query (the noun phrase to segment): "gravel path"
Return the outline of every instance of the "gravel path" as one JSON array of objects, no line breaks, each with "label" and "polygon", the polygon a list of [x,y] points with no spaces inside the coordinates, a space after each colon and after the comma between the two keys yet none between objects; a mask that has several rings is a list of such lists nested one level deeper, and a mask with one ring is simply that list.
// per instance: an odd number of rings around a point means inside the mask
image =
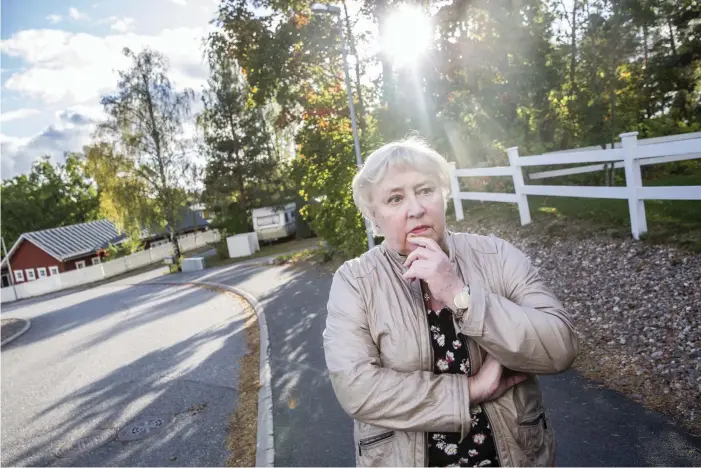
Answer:
[{"label": "gravel path", "polygon": [[690,253],[671,246],[653,246],[628,239],[619,239],[596,233],[582,223],[557,221],[550,224],[541,223],[523,227],[481,219],[471,221],[467,212],[465,221],[449,223],[453,230],[489,235],[493,234],[511,242],[525,252],[574,317],[581,342],[581,353],[574,366],[586,376],[603,382],[606,386],[620,391],[654,409],[665,412],[696,435],[701,435],[701,254]]}]

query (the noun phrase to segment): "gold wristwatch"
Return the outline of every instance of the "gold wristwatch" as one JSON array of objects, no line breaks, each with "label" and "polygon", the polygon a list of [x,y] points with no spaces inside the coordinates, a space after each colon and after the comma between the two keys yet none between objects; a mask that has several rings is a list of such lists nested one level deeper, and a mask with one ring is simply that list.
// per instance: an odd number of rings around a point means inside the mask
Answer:
[{"label": "gold wristwatch", "polygon": [[464,313],[468,310],[470,303],[471,296],[470,295],[470,289],[469,285],[465,285],[463,289],[459,293],[455,295],[453,302],[455,307],[455,316],[458,320],[462,319]]}]

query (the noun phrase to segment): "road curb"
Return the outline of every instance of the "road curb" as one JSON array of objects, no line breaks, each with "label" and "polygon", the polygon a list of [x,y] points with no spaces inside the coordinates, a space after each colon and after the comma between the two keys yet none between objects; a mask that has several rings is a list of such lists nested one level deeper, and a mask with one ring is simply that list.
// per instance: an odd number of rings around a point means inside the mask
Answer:
[{"label": "road curb", "polygon": [[27,319],[17,319],[25,321],[25,325],[23,329],[2,341],[0,344],[0,346],[4,346],[10,343],[18,338],[27,332],[31,327],[31,320]]},{"label": "road curb", "polygon": [[236,287],[220,283],[205,281],[191,280],[182,282],[172,281],[173,282],[144,283],[148,284],[185,285],[189,284],[207,286],[227,290],[243,298],[249,303],[256,313],[260,339],[260,358],[259,377],[261,386],[259,391],[258,400],[256,455],[256,467],[274,467],[274,439],[273,416],[273,403],[271,381],[270,352],[270,344],[267,323],[263,307],[254,295],[246,291]]}]

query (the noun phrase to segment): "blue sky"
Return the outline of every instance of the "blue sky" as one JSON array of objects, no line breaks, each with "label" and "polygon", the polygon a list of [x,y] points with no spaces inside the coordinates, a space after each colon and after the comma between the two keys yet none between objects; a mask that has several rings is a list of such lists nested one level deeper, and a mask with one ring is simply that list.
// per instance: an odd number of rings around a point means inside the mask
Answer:
[{"label": "blue sky", "polygon": [[199,90],[206,81],[207,69],[202,58],[201,44],[209,29],[218,4],[217,0],[2,0],[0,16],[2,23],[0,48],[1,54],[0,147],[2,180],[29,171],[32,162],[47,153],[57,161],[63,161],[63,152],[79,150],[88,142],[97,122],[103,117],[99,101],[100,96],[113,91],[117,80],[115,70],[128,66],[120,51],[126,46],[138,51],[147,46],[164,53],[171,63],[171,78],[178,87],[189,87]]}]

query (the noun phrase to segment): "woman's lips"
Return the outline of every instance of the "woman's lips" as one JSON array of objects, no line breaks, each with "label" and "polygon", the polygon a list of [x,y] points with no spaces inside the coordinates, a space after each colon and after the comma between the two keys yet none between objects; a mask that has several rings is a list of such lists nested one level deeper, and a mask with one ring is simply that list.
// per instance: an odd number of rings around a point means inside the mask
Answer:
[{"label": "woman's lips", "polygon": [[419,234],[423,233],[429,229],[431,227],[427,226],[418,226],[410,231],[410,234]]}]

